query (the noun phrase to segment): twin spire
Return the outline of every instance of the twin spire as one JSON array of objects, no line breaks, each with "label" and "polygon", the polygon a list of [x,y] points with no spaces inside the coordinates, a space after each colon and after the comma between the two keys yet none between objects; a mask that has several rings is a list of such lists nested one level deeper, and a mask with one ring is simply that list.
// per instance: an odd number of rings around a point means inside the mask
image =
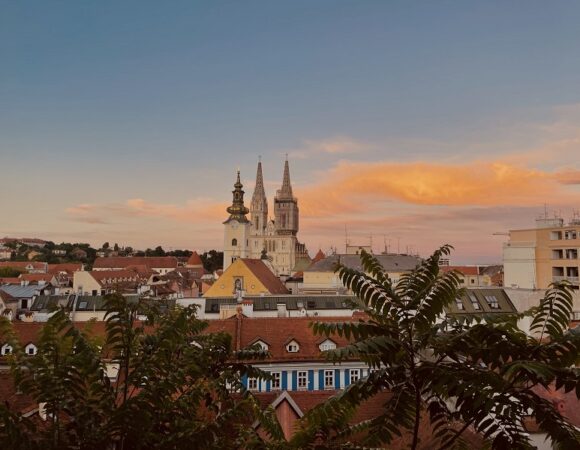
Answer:
[{"label": "twin spire", "polygon": [[[257,165],[256,181],[251,203],[251,209],[253,214],[255,212],[263,217],[260,224],[261,227],[265,226],[267,220],[268,210],[268,204],[264,186],[261,158]],[[232,192],[233,196],[233,201],[231,206],[227,208],[227,212],[231,215],[225,223],[235,219],[241,222],[247,222],[245,215],[251,211],[244,205],[243,197],[244,193],[242,189],[243,186],[240,180],[240,172],[238,169],[237,174],[237,179]],[[277,192],[276,198],[286,200],[292,200],[293,196],[288,159],[286,158],[284,168],[282,187]]]}]

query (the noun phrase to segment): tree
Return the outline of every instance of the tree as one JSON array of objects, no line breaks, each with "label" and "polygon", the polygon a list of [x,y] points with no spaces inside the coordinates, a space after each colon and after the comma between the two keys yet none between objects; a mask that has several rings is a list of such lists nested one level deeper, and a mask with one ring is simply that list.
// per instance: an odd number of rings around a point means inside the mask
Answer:
[{"label": "tree", "polygon": [[[106,297],[107,314],[105,339],[100,339],[91,332],[92,323],[80,329],[72,324],[63,309],[52,316],[43,328],[36,356],[25,356],[13,334],[6,330],[7,321],[0,322],[0,337],[14,346],[12,371],[19,389],[39,402],[45,404],[47,419],[46,426],[37,428],[35,422],[0,405],[0,448],[21,449],[43,448],[50,449],[171,449],[240,448],[257,439],[251,426],[259,410],[257,403],[242,390],[241,376],[261,376],[262,372],[244,363],[244,358],[263,359],[268,353],[257,349],[233,351],[229,334],[204,334],[207,323],[195,319],[195,308],[176,309],[163,316],[143,301],[132,303],[115,293]],[[107,362],[116,364],[118,375],[115,383],[107,376]],[[149,318],[147,324],[136,319],[143,313]],[[232,391],[242,392],[232,396]]]},{"label": "tree", "polygon": [[105,242],[105,244],[104,242],[101,248],[104,250],[108,250],[110,246],[109,242]]},{"label": "tree", "polygon": [[[411,435],[411,450],[419,447],[420,417],[428,415],[440,450],[460,445],[462,435],[470,425],[497,449],[532,448],[522,421],[532,412],[539,427],[561,448],[580,448],[580,433],[550,405],[532,389],[537,386],[563,388],[580,396],[580,372],[574,365],[578,360],[579,334],[567,331],[572,305],[571,289],[565,285],[553,285],[538,307],[524,313],[481,318],[474,316],[453,317],[445,314],[445,307],[462,295],[457,273],[439,273],[439,259],[451,251],[451,246],[444,246],[395,284],[373,256],[363,251],[361,257],[364,273],[339,265],[337,271],[344,285],[352,290],[363,303],[368,320],[340,323],[316,322],[312,325],[315,333],[327,336],[337,334],[352,339],[351,345],[328,352],[328,358],[337,363],[351,358],[363,360],[372,370],[368,377],[352,384],[337,396],[305,416],[303,429],[292,441],[298,446],[305,446],[317,436],[327,440],[326,449],[337,443],[346,443],[356,434],[365,433],[364,444],[377,446],[391,442],[394,437],[404,432]],[[379,416],[363,424],[348,426],[348,419],[362,402],[384,390],[392,393]],[[532,316],[532,329],[539,334],[531,337],[518,329],[517,322],[524,315]]]},{"label": "tree", "polygon": [[119,247],[118,243],[115,243],[113,249],[116,253],[117,252],[119,251]]},{"label": "tree", "polygon": [[205,252],[200,256],[205,270],[211,273],[219,269],[223,269],[223,252],[219,252],[215,250],[210,250],[209,252]]},{"label": "tree", "polygon": [[6,277],[11,278],[15,278],[20,276],[25,271],[20,269],[11,267],[0,267],[0,278]]}]

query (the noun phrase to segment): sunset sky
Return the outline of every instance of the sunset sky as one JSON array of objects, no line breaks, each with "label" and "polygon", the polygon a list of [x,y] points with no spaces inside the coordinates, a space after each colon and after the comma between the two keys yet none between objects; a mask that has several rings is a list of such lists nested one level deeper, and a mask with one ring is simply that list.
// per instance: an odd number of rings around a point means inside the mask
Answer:
[{"label": "sunset sky", "polygon": [[375,251],[411,249],[424,256],[444,242],[455,245],[454,263],[500,262],[503,237],[492,233],[530,227],[546,207],[568,219],[580,208],[580,3],[573,1],[306,1],[90,1],[0,1],[0,235],[101,244],[106,241],[142,248],[157,246],[203,250],[223,247],[223,226],[237,167],[241,172],[249,205],[259,154],[262,158],[269,200],[281,184],[284,159],[288,153],[293,186],[301,212],[300,237],[313,255],[319,247],[344,249],[345,226],[352,242],[367,244],[371,235]]}]

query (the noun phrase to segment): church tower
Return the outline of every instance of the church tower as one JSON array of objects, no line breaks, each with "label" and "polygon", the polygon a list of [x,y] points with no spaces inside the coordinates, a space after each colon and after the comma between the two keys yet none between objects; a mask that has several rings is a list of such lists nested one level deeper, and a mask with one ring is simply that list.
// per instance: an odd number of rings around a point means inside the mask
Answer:
[{"label": "church tower", "polygon": [[261,160],[258,163],[255,186],[252,198],[250,209],[252,225],[252,235],[264,235],[268,219],[268,204],[264,187]]},{"label": "church tower", "polygon": [[289,235],[296,236],[299,228],[299,212],[297,199],[293,195],[290,179],[290,175],[288,159],[286,159],[284,167],[283,181],[281,189],[277,191],[274,201],[274,208],[276,232],[279,235]]},{"label": "church tower", "polygon": [[226,209],[230,216],[224,223],[225,228],[224,233],[224,240],[223,267],[224,271],[236,258],[246,258],[249,256],[248,251],[248,241],[251,230],[251,224],[246,216],[249,212],[248,208],[244,205],[244,195],[243,186],[240,180],[240,173],[238,169],[237,175],[237,179],[232,192],[233,196],[233,201],[231,206]]}]

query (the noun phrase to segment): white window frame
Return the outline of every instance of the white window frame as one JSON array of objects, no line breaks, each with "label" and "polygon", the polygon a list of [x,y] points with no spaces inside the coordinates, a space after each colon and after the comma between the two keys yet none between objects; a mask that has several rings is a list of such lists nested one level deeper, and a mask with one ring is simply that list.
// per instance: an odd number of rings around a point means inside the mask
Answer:
[{"label": "white window frame", "polygon": [[281,372],[272,372],[271,374],[272,378],[271,383],[271,390],[281,390],[281,386],[282,376]]},{"label": "white window frame", "polygon": [[287,344],[286,348],[287,352],[292,353],[296,353],[298,352],[300,347],[296,341],[293,340]]},{"label": "white window frame", "polygon": [[259,386],[259,382],[258,378],[254,377],[248,377],[247,382],[248,390],[251,391],[258,391]]},{"label": "white window frame", "polygon": [[[324,389],[335,389],[335,370],[333,369],[325,369],[324,372]],[[331,381],[330,383],[327,381]]]},{"label": "white window frame", "polygon": [[351,384],[356,382],[360,380],[361,376],[361,372],[360,369],[349,369],[349,373],[350,381]]},{"label": "white window frame", "polygon": [[266,351],[270,349],[269,348],[268,344],[261,340],[259,340],[255,342],[251,345],[259,345],[262,349]]},{"label": "white window frame", "polygon": [[333,341],[329,339],[327,339],[321,343],[319,347],[321,351],[325,351],[332,350],[336,349],[336,343]]},{"label": "white window frame", "polygon": [[12,346],[8,344],[4,344],[1,348],[0,350],[0,354],[3,356],[5,356],[9,355],[13,353],[13,348]]},{"label": "white window frame", "polygon": [[[300,390],[307,390],[309,382],[308,381],[308,371],[298,371],[297,374],[297,389]],[[303,383],[300,382],[303,381]]]},{"label": "white window frame", "polygon": [[[37,348],[34,344],[30,343],[25,347],[25,351],[26,355],[31,356],[33,356],[37,354]],[[31,351],[32,349],[32,353]]]}]

